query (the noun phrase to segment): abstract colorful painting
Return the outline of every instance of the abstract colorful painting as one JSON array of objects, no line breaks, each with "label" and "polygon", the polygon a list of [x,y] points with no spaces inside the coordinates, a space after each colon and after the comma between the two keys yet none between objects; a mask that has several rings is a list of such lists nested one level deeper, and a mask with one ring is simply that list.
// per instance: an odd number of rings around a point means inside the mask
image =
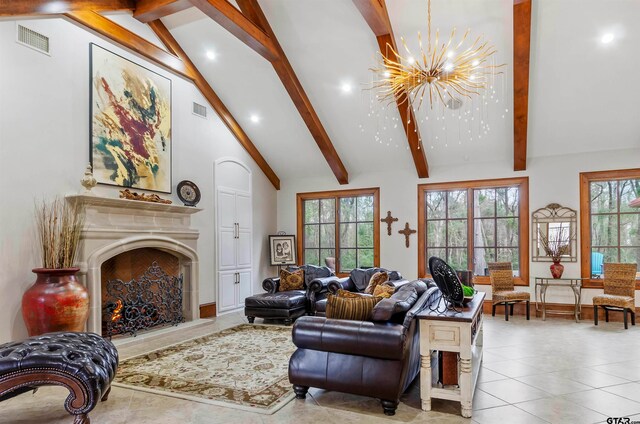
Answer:
[{"label": "abstract colorful painting", "polygon": [[95,44],[91,44],[91,159],[94,175],[99,183],[171,193],[171,80],[107,50]]}]

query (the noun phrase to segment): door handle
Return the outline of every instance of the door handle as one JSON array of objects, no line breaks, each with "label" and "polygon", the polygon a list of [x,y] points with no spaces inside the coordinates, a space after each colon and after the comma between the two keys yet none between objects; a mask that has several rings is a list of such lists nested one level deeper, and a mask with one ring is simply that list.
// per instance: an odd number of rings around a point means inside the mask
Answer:
[{"label": "door handle", "polygon": [[238,223],[234,223],[235,238],[238,239],[239,239],[239,225]]}]

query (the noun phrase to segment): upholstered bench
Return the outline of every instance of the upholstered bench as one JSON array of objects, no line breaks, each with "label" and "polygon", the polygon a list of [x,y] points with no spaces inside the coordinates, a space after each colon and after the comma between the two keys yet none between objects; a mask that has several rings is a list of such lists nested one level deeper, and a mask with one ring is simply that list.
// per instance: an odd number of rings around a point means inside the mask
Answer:
[{"label": "upholstered bench", "polygon": [[65,409],[75,417],[74,424],[90,424],[88,415],[100,399],[106,400],[118,365],[118,353],[113,344],[96,334],[90,333],[59,332],[32,337],[20,342],[12,342],[0,345],[0,402],[44,385],[56,385],[66,387],[70,392],[65,402]]},{"label": "upholstered bench", "polygon": [[288,291],[271,293],[263,293],[251,296],[245,299],[245,314],[249,322],[253,323],[256,317],[267,319],[284,319],[286,325],[291,325],[294,319],[306,314],[307,298],[304,290],[292,290]]}]

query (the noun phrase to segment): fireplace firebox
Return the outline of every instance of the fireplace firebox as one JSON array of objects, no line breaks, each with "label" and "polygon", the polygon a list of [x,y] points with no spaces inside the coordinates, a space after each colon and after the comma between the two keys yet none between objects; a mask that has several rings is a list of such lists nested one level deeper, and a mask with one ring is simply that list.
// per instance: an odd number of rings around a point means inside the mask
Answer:
[{"label": "fireplace firebox", "polygon": [[165,272],[155,260],[148,269],[140,276],[127,282],[117,278],[106,281],[105,292],[103,299],[103,315],[102,333],[105,338],[127,333],[135,337],[139,331],[167,325],[177,325],[185,321],[183,310],[183,275],[173,276]]}]

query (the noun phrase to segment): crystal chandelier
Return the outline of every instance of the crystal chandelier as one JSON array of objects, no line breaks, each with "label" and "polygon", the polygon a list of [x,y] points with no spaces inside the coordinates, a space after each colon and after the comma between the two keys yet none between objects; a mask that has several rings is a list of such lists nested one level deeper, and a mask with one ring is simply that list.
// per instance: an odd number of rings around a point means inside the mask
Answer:
[{"label": "crystal chandelier", "polygon": [[492,57],[497,50],[480,36],[470,45],[465,45],[470,29],[466,31],[459,43],[454,42],[456,32],[454,28],[447,42],[440,42],[439,29],[435,33],[435,42],[432,44],[431,15],[431,0],[428,0],[428,38],[426,51],[423,47],[421,34],[418,32],[420,55],[414,56],[401,36],[401,40],[408,57],[403,57],[387,43],[387,47],[393,54],[381,54],[382,58],[380,66],[372,70],[378,75],[373,85],[378,92],[378,99],[383,102],[403,104],[410,101],[418,111],[427,93],[431,109],[437,99],[447,107],[461,103],[460,97],[472,98],[472,95],[479,95],[487,86],[488,77],[495,75],[504,64],[496,65],[492,63]]}]

